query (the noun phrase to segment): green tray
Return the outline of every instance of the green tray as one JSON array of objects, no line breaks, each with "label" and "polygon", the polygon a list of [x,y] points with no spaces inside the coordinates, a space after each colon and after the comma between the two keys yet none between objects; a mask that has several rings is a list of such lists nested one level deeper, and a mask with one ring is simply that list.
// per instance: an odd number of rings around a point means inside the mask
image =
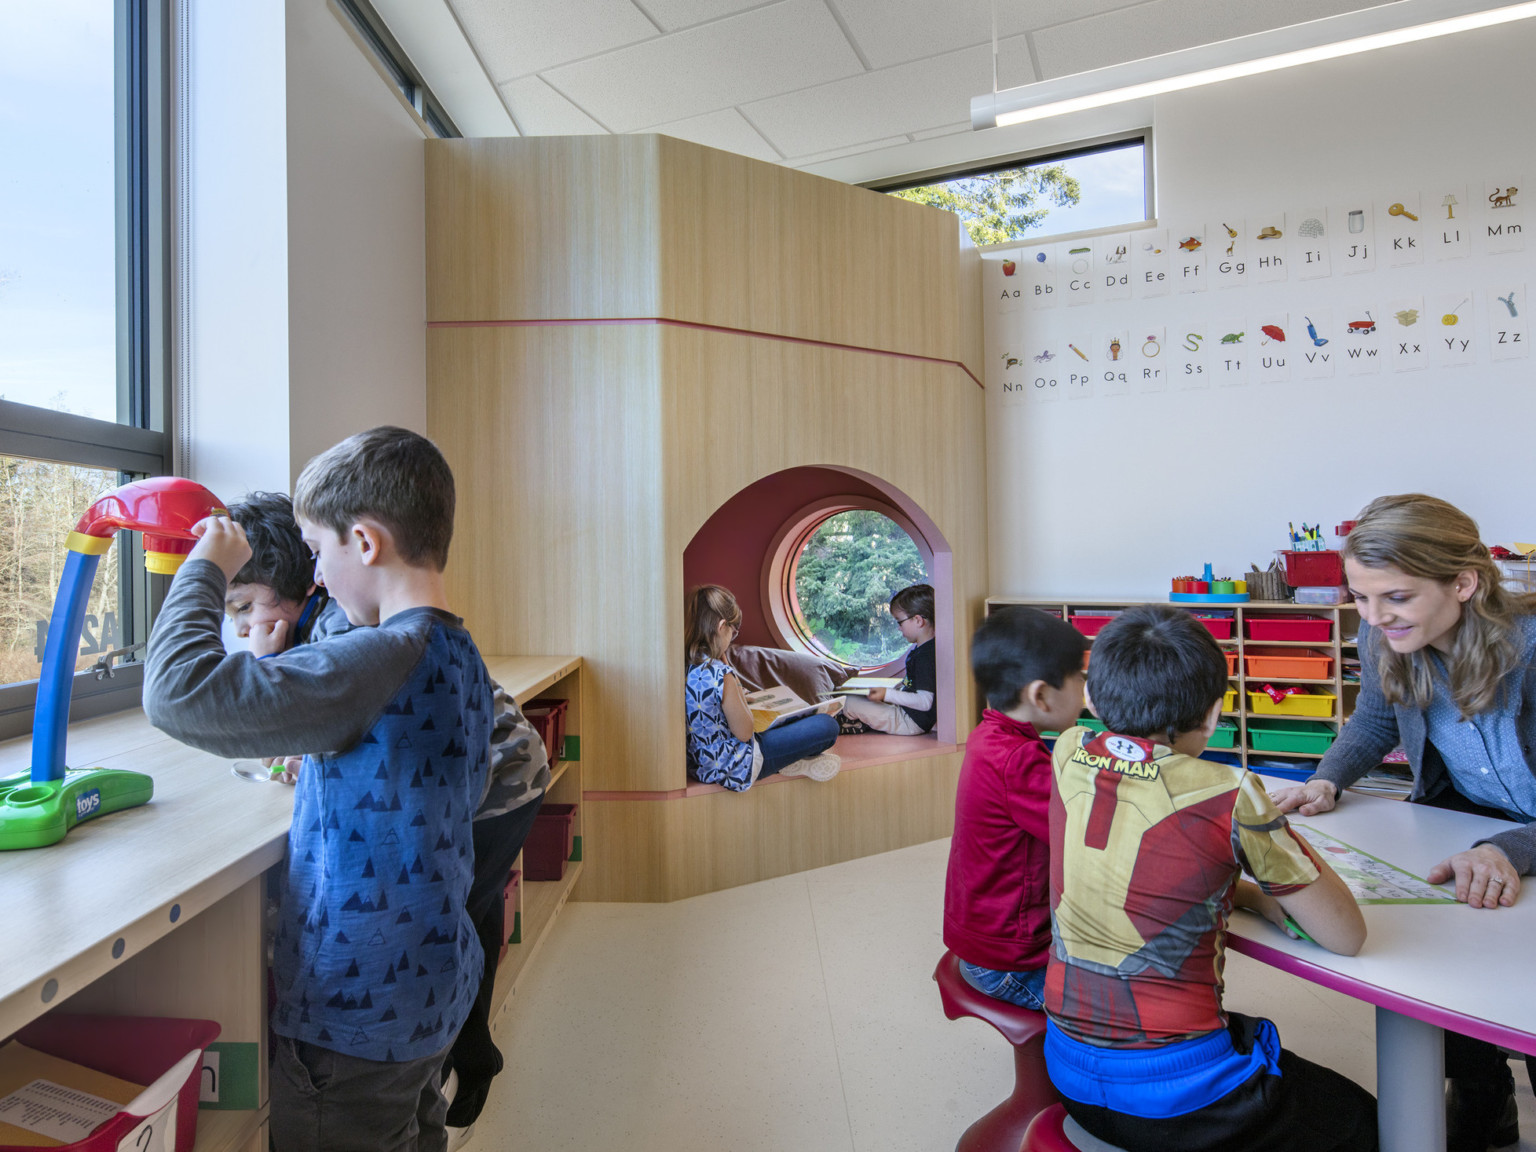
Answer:
[{"label": "green tray", "polygon": [[1335,731],[1322,722],[1275,718],[1271,719],[1249,719],[1248,724],[1249,745],[1255,751],[1325,753],[1337,737]]},{"label": "green tray", "polygon": [[1216,749],[1231,749],[1236,747],[1237,726],[1230,722],[1223,721],[1218,724],[1207,746]]}]

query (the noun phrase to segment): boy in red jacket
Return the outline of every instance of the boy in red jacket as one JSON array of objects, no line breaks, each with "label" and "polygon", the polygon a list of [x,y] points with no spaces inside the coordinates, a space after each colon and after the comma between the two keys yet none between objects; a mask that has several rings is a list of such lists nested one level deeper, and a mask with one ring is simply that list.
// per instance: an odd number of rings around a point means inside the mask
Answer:
[{"label": "boy in red jacket", "polygon": [[957,789],[955,824],[947,872],[943,940],[959,959],[962,976],[984,994],[1039,1011],[1051,938],[1048,882],[1050,861],[1048,830],[1052,772],[1051,755],[1039,733],[1073,727],[1083,707],[1085,640],[1070,624],[1035,609],[1016,607],[995,612],[984,621],[972,641],[972,671],[989,708],[969,737]]}]

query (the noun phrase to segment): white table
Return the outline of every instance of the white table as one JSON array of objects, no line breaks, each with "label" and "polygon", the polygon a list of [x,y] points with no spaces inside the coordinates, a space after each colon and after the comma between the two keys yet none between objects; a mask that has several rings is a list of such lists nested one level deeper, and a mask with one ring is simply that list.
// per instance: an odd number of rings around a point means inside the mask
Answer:
[{"label": "white table", "polygon": [[[1524,1053],[1536,1054],[1536,993],[1530,985],[1530,951],[1536,943],[1536,885],[1527,877],[1514,908],[1474,909],[1462,904],[1363,906],[1369,937],[1358,957],[1338,956],[1308,941],[1294,940],[1254,913],[1233,915],[1228,946],[1257,960],[1376,1006],[1379,1128],[1382,1152],[1444,1152],[1443,1029],[1449,1029]],[[1436,863],[1509,823],[1387,799],[1346,793],[1335,811],[1309,818],[1292,816],[1297,829],[1314,828],[1421,877]],[[1266,779],[1272,790],[1287,781]]]}]

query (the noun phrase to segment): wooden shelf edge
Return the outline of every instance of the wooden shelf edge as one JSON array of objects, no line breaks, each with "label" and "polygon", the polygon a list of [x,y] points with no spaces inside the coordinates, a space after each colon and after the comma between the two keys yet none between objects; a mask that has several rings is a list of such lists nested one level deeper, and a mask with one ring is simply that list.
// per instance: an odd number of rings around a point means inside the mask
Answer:
[{"label": "wooden shelf edge", "polygon": [[559,881],[525,881],[523,897],[524,917],[521,942],[510,946],[498,969],[491,1005],[491,1024],[494,1029],[561,911],[583,870],[583,862],[578,861],[567,866],[564,877]]},{"label": "wooden shelf edge", "polygon": [[551,777],[546,791],[552,790],[574,761],[566,760],[558,760],[551,769]]},{"label": "wooden shelf edge", "polygon": [[[482,656],[493,678],[522,706],[543,691],[580,668],[583,658],[574,656],[529,657],[523,656]],[[537,674],[520,680],[507,668],[509,661],[521,661],[536,660],[542,663],[547,661]]]},{"label": "wooden shelf edge", "polygon": [[247,1146],[268,1116],[268,1107],[264,1105],[259,1109],[234,1111],[201,1109],[198,1114],[197,1135],[193,1148],[194,1152],[234,1152]]}]

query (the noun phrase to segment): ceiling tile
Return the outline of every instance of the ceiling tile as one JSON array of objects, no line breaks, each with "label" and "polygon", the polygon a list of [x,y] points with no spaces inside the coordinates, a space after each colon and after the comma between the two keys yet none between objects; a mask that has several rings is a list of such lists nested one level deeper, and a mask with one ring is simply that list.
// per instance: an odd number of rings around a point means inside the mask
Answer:
[{"label": "ceiling tile", "polygon": [[734,14],[764,5],[765,0],[633,0],[637,5],[668,32]]},{"label": "ceiling tile", "polygon": [[[874,69],[991,42],[991,0],[828,0],[838,9],[857,46]],[[1048,25],[1122,8],[1139,0],[998,0],[998,33],[1002,39]]]},{"label": "ceiling tile", "polygon": [[450,0],[451,5],[492,79],[498,82],[527,75],[558,65],[658,36],[655,26],[628,0]]},{"label": "ceiling tile", "polygon": [[828,152],[794,158],[785,165],[791,167],[801,167],[833,159],[903,144],[911,143],[906,135],[868,141],[855,145],[832,150]]},{"label": "ceiling tile", "polygon": [[776,4],[652,40],[544,73],[551,83],[616,131],[630,131],[694,116],[859,73],[863,68],[822,0],[785,0]]},{"label": "ceiling tile", "polygon": [[912,139],[917,140],[922,140],[957,134],[970,131],[972,127],[971,122],[967,121],[912,133]]},{"label": "ceiling tile", "polygon": [[606,129],[545,83],[541,78],[535,76],[505,83],[499,86],[523,135],[576,135],[605,133]]},{"label": "ceiling tile", "polygon": [[776,147],[791,157],[819,154],[874,140],[954,123],[969,116],[971,97],[991,88],[990,46],[979,46],[929,59],[872,72],[747,105],[743,110]]},{"label": "ceiling tile", "polygon": [[1061,24],[1034,34],[1043,75],[1053,78],[1293,24],[1376,6],[1354,0],[1247,0],[1239,5],[1226,0],[1149,0],[1132,8]]},{"label": "ceiling tile", "polygon": [[646,131],[659,133],[769,162],[778,162],[783,158],[751,125],[736,109],[732,108],[646,129]]},{"label": "ceiling tile", "polygon": [[[1034,82],[1040,78],[1035,71],[1029,50],[1028,37],[1021,35],[999,40],[997,79],[999,88],[1004,89]],[[972,94],[980,95],[984,89]]]}]

